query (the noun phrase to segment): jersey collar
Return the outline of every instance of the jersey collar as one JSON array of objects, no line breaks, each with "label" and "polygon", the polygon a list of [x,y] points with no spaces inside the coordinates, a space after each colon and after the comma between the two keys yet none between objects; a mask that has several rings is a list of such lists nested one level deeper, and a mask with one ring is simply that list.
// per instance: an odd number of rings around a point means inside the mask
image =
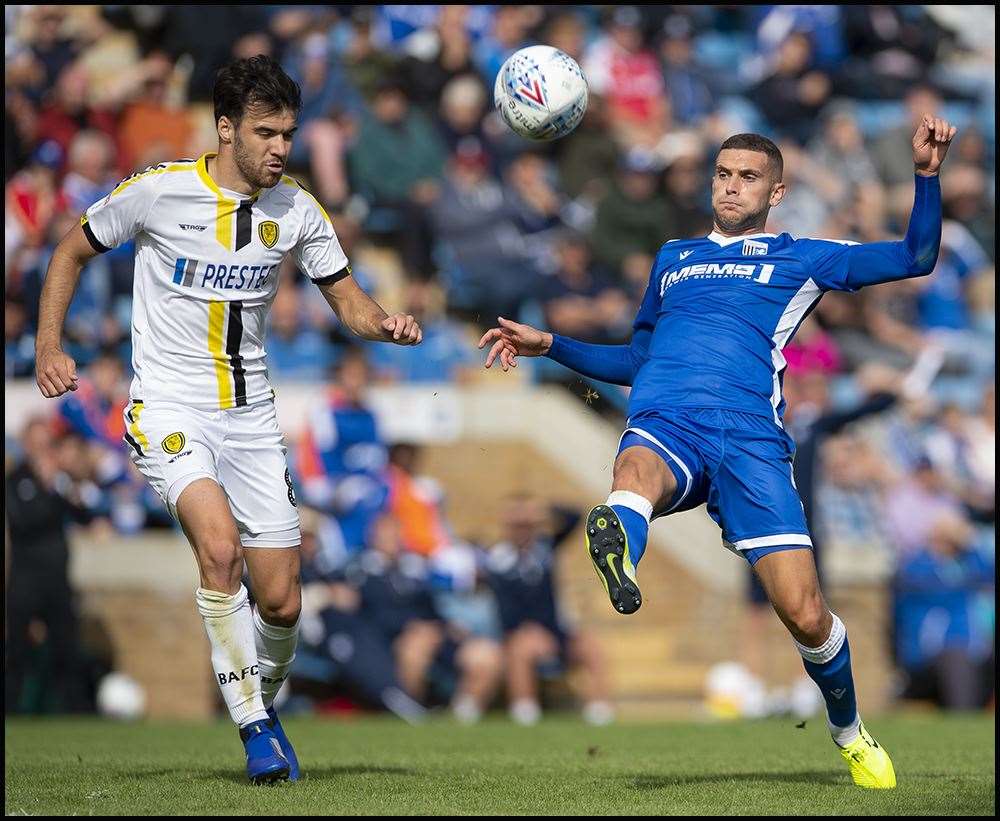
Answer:
[{"label": "jersey collar", "polygon": [[774,238],[778,235],[771,233],[758,233],[745,235],[741,235],[733,237],[727,237],[713,230],[706,238],[723,247],[725,247],[734,243],[749,239],[754,239],[763,237]]},{"label": "jersey collar", "polygon": [[238,192],[227,189],[221,189],[207,171],[207,159],[217,157],[217,152],[207,152],[200,157],[196,164],[197,175],[204,185],[221,200],[230,200],[234,199],[238,201],[247,200],[254,202],[260,197],[263,189],[259,189],[251,195],[242,194]]}]

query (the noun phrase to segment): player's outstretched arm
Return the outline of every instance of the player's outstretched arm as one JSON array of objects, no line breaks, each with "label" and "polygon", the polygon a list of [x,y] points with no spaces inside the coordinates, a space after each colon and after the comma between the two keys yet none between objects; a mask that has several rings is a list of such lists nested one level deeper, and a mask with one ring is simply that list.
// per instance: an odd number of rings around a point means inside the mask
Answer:
[{"label": "player's outstretched arm", "polygon": [[322,293],[336,314],[353,333],[367,340],[384,341],[402,345],[416,345],[422,341],[422,331],[412,315],[397,313],[390,316],[358,286],[352,276],[348,275],[333,283],[319,286]]},{"label": "player's outstretched arm", "polygon": [[35,344],[36,381],[43,395],[49,399],[77,389],[78,383],[75,361],[61,349],[61,339],[64,320],[78,283],[80,273],[84,265],[98,253],[87,237],[81,224],[76,224],[57,245],[48,266],[40,299],[38,327]]},{"label": "player's outstretched arm", "polygon": [[499,327],[488,330],[479,341],[479,348],[490,346],[485,365],[489,369],[494,361],[499,361],[505,372],[516,366],[516,356],[547,356],[585,376],[614,384],[631,385],[635,369],[631,345],[616,346],[591,344],[536,329],[531,326],[498,317]]},{"label": "player's outstretched arm", "polygon": [[836,257],[826,260],[831,263],[833,286],[851,289],[929,274],[934,270],[939,252],[942,227],[941,191],[938,173],[958,129],[945,120],[926,114],[914,134],[912,143],[915,177],[914,203],[905,239],[901,242],[879,242],[851,246],[846,252],[843,270],[838,271],[840,264]]}]

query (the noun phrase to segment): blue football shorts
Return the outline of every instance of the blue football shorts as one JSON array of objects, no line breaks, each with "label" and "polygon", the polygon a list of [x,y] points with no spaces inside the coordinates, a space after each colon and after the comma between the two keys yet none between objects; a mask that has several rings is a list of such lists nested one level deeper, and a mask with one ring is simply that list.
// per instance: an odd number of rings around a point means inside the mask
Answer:
[{"label": "blue football shorts", "polygon": [[654,517],[695,508],[705,503],[709,514],[722,530],[723,545],[754,564],[761,556],[782,550],[812,547],[802,504],[795,487],[792,472],[794,444],[790,436],[770,419],[757,415],[721,409],[679,409],[670,412],[646,411],[629,418],[619,444],[618,453],[629,447],[640,446],[650,449],[664,460],[675,476],[678,487],[666,508],[655,512]]}]

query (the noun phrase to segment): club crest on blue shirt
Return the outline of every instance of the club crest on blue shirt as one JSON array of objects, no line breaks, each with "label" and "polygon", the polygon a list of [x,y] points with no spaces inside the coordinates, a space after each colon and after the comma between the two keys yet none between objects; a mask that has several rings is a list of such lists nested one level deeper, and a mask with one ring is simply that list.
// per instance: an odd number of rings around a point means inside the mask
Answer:
[{"label": "club crest on blue shirt", "polygon": [[751,239],[745,239],[743,242],[743,256],[748,257],[762,257],[767,255],[767,243]]},{"label": "club crest on blue shirt", "polygon": [[768,247],[767,243],[753,240],[744,240],[742,250],[742,254],[746,256],[767,255],[768,251]]}]

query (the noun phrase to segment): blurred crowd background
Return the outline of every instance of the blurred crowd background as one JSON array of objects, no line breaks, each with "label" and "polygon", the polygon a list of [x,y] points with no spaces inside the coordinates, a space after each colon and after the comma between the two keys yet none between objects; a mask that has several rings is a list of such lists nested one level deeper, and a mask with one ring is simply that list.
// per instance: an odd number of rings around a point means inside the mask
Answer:
[{"label": "blurred crowd background", "polygon": [[[481,368],[476,339],[499,313],[594,343],[626,342],[657,249],[666,239],[710,232],[710,179],[716,147],[733,132],[758,131],[776,139],[784,155],[788,197],[769,219],[770,232],[870,241],[902,237],[912,203],[911,136],[925,111],[948,117],[961,129],[942,174],[945,224],[938,266],[931,277],[825,297],[787,350],[786,419],[799,447],[795,473],[818,548],[884,556],[893,569],[893,646],[903,694],[961,708],[985,704],[993,690],[995,467],[995,9],[984,6],[111,6],[5,6],[5,377],[31,380],[39,293],[52,248],[85,209],[137,168],[216,149],[211,93],[215,71],[231,58],[271,53],[302,86],[304,106],[289,168],[326,206],[362,286],[423,322],[425,342],[416,350],[377,345],[356,349],[320,296],[291,265],[282,274],[266,345],[277,380],[315,383],[326,397],[289,451],[304,517],[307,593],[300,675],[315,682],[348,681],[366,700],[412,716],[445,690],[457,714],[474,719],[505,680],[515,717],[531,722],[542,662],[584,665],[590,719],[610,718],[601,658],[559,615],[552,552],[580,515],[525,496],[510,499],[500,544],[467,544],[449,528],[440,487],[418,469],[419,448],[385,441],[363,397],[370,383],[468,382]],[[133,248],[127,244],[88,264],[67,319],[65,345],[84,373],[81,388],[5,443],[8,553],[8,659],[24,661],[39,618],[48,619],[50,637],[74,629],[72,607],[48,608],[43,602],[67,599],[65,517],[77,526],[131,533],[173,524],[122,451],[122,408],[127,398]],[[557,46],[578,60],[591,86],[588,113],[576,133],[553,144],[531,144],[506,131],[492,111],[492,89],[499,67],[513,51],[536,42]],[[600,393],[596,410],[620,421],[626,394],[612,386],[588,385],[546,359],[523,364],[530,380],[563,384],[578,396]],[[79,664],[68,641],[59,663]]]}]

